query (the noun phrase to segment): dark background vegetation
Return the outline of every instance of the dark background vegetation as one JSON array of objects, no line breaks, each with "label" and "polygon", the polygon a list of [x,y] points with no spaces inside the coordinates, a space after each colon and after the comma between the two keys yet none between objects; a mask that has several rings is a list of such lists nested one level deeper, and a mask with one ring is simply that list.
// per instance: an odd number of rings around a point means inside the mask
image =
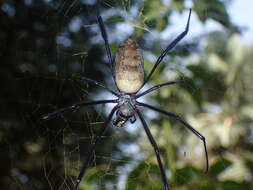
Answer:
[{"label": "dark background vegetation", "polygon": [[[17,1],[3,0],[0,3],[0,165],[0,189],[71,189],[73,181],[78,174],[82,159],[86,156],[87,147],[104,120],[107,107],[102,106],[97,109],[90,107],[77,110],[46,121],[39,121],[39,116],[79,101],[93,99],[109,97],[103,91],[78,79],[78,74],[112,85],[103,43],[96,19],[96,5],[94,1],[68,0],[21,0]],[[206,137],[210,161],[210,169],[208,174],[203,173],[205,160],[201,141],[175,121],[144,111],[153,134],[159,144],[172,189],[184,190],[189,189],[211,190],[215,189],[230,190],[252,190],[253,161],[252,126],[253,115],[252,88],[253,74],[252,70],[253,50],[252,46],[246,47],[241,43],[240,36],[243,32],[240,28],[232,23],[226,8],[231,1],[211,0],[191,0],[193,12],[202,23],[211,20],[221,25],[222,30],[212,31],[193,38],[187,36],[166,58],[153,76],[149,86],[172,80],[183,79],[185,84],[163,88],[159,92],[153,93],[145,100],[162,108],[179,114],[183,117]],[[131,132],[126,129],[116,129],[111,127],[96,149],[95,157],[79,189],[106,189],[157,190],[163,187],[154,153],[141,128]],[[159,34],[172,24],[171,14],[188,12],[189,7],[185,7],[185,0],[172,0],[165,4],[158,0],[137,1],[125,0],[118,1],[108,0],[101,3],[101,12],[108,32],[111,50],[115,53],[119,44],[130,36],[138,41],[144,52],[146,74],[151,69],[155,59],[170,40],[161,40]],[[124,33],[121,24],[127,22],[132,26],[133,31],[128,35]],[[186,22],[186,18],[176,25],[183,30]],[[138,127],[141,123],[136,123],[128,128]]]}]

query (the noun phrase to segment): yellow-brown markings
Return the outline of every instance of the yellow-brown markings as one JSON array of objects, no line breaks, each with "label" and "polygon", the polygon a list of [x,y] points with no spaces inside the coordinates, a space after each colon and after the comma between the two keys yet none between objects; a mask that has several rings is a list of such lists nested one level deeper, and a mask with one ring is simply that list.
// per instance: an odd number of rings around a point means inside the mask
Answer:
[{"label": "yellow-brown markings", "polygon": [[139,47],[136,41],[132,40],[133,39],[129,39],[127,40],[121,44],[116,54],[115,65],[115,75],[117,87],[118,87],[120,91],[127,93],[134,93],[138,91],[141,87],[144,81],[144,72],[143,59],[140,48]]}]

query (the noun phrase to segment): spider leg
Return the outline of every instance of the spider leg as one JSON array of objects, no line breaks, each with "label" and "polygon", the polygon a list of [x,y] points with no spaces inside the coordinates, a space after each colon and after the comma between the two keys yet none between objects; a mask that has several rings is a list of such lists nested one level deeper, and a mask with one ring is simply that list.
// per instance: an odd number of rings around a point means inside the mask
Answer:
[{"label": "spider leg", "polygon": [[163,59],[170,50],[176,46],[179,41],[185,37],[188,32],[189,28],[190,19],[191,15],[191,8],[189,14],[186,27],[184,31],[174,39],[160,55],[157,60],[151,71],[145,80],[143,84],[143,87],[147,81],[149,81],[150,78],[153,73],[156,69],[159,64],[161,63]]},{"label": "spider leg", "polygon": [[112,103],[117,103],[117,99],[113,100],[103,100],[87,102],[83,101],[73,104],[67,107],[63,108],[60,109],[50,113],[42,115],[39,119],[44,120],[45,120],[49,119],[58,115],[66,112],[69,111],[76,109],[76,108],[86,106],[99,104]]},{"label": "spider leg", "polygon": [[137,101],[136,105],[146,107],[153,110],[161,113],[169,117],[173,118],[181,123],[185,127],[195,134],[203,143],[205,152],[206,162],[206,168],[205,173],[209,172],[208,171],[209,165],[207,148],[206,143],[205,137],[191,126],[186,122],[179,116],[173,113],[165,111],[160,109],[147,104],[142,103],[138,102]]},{"label": "spider leg", "polygon": [[141,121],[147,136],[155,152],[157,158],[157,162],[158,162],[162,178],[164,186],[164,190],[169,190],[169,186],[166,175],[162,162],[160,156],[160,151],[149,129],[147,124],[142,115],[137,108],[136,111]]},{"label": "spider leg", "polygon": [[173,82],[168,82],[164,83],[154,86],[147,90],[141,93],[136,95],[136,99],[138,99],[138,98],[147,94],[160,88],[164,86],[166,86],[182,82],[183,81],[171,81]]},{"label": "spider leg", "polygon": [[101,138],[105,132],[109,125],[108,125],[112,118],[115,112],[118,108],[117,104],[112,110],[104,123],[102,128],[99,132],[97,136],[95,137],[94,141],[91,142],[91,146],[89,146],[87,153],[88,156],[87,157],[83,162],[82,167],[79,174],[77,179],[76,180],[75,188],[73,189],[77,190],[80,182],[81,182],[82,178],[83,177],[88,166],[90,162],[93,155],[93,152],[97,143]]},{"label": "spider leg", "polygon": [[105,26],[102,18],[99,13],[99,9],[100,1],[98,1],[97,10],[97,18],[98,22],[102,37],[104,41],[106,53],[110,64],[111,73],[113,77],[114,82],[115,80],[115,76],[113,71],[114,69],[114,65],[111,52],[108,41],[108,38]]},{"label": "spider leg", "polygon": [[120,95],[118,93],[105,86],[105,85],[95,80],[87,78],[82,76],[78,76],[78,78],[89,83],[96,85],[103,88],[108,91],[112,93],[113,94],[118,97]]}]

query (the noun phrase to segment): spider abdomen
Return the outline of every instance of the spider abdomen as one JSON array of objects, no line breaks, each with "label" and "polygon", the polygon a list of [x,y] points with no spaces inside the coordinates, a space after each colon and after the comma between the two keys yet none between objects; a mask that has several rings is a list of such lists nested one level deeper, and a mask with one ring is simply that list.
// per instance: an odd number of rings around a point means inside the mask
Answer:
[{"label": "spider abdomen", "polygon": [[115,63],[115,77],[117,86],[119,90],[125,93],[135,93],[142,87],[144,80],[144,72],[143,59],[141,51],[136,41],[132,40],[133,39],[128,39],[121,44],[116,54]]}]

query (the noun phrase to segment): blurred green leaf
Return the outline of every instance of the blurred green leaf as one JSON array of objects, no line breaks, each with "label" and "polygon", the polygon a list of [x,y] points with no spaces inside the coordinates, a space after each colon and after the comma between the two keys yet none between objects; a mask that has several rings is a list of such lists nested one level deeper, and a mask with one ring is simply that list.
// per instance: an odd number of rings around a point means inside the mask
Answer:
[{"label": "blurred green leaf", "polygon": [[[167,21],[170,14],[170,13],[167,8],[162,2],[161,0],[152,1],[148,0],[150,1],[145,1],[141,4],[143,4],[142,14],[145,20],[145,24],[151,29],[155,29],[159,31],[162,31],[167,25]],[[158,10],[160,11],[157,11]]]},{"label": "blurred green leaf", "polygon": [[203,177],[203,172],[201,172],[195,168],[191,166],[186,166],[186,167],[179,169],[176,170],[175,175],[176,176],[177,176],[174,182],[176,184],[180,186],[182,185],[189,184],[192,180],[196,180],[200,178],[202,175]]},{"label": "blurred green leaf", "polygon": [[210,167],[209,174],[213,176],[213,177],[217,176],[224,171],[233,164],[232,163],[232,162],[228,160],[224,159],[220,159],[222,160],[219,160],[214,164]]},{"label": "blurred green leaf", "polygon": [[[147,163],[144,161],[142,161],[129,173],[127,181],[126,188],[128,190],[133,190],[138,189],[141,187],[145,187],[145,189],[156,189],[155,186],[156,186],[160,189],[162,186],[162,180],[160,177],[160,172],[159,168],[157,164]],[[157,180],[161,182],[157,183]]]},{"label": "blurred green leaf", "polygon": [[202,103],[203,101],[202,96],[202,92],[201,87],[197,84],[197,80],[193,77],[194,78],[185,77],[181,77],[181,79],[179,80],[184,81],[180,83],[180,86],[184,89],[189,93],[196,104],[198,105],[199,109],[202,109]]},{"label": "blurred green leaf", "polygon": [[107,22],[111,22],[109,23],[114,22],[115,23],[120,22],[124,22],[125,21],[124,17],[123,17],[119,15],[112,15],[107,18]]},{"label": "blurred green leaf", "polygon": [[239,28],[232,24],[230,19],[226,8],[224,3],[222,1],[218,0],[211,0],[213,1],[205,0],[193,0],[195,10],[198,15],[199,19],[203,21],[206,21],[206,19],[212,19],[220,23],[225,27],[229,29],[233,32],[239,32]]},{"label": "blurred green leaf", "polygon": [[241,183],[233,181],[224,181],[226,182],[222,182],[221,185],[221,189],[224,190],[252,190],[252,187],[247,183],[243,183],[243,182]]}]

